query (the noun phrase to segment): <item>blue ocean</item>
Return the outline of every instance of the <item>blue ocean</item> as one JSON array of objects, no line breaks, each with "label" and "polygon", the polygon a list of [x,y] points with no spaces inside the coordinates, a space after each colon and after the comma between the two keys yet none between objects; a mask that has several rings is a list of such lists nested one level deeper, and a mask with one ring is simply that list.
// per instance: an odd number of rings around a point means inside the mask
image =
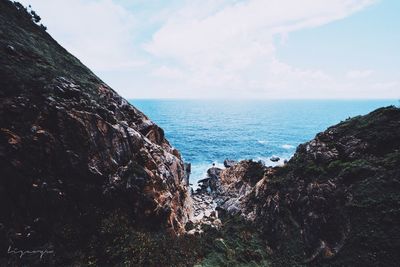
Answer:
[{"label": "blue ocean", "polygon": [[224,159],[240,160],[245,159],[263,160],[266,165],[273,165],[269,158],[276,156],[281,159],[278,164],[291,157],[294,153],[297,146],[313,138],[316,134],[337,123],[350,117],[369,113],[377,108],[390,105],[398,105],[398,100],[247,100],[243,101],[239,100],[130,100],[130,102],[163,128],[170,143],[180,151],[185,162],[190,162],[192,166],[191,183],[195,185],[199,179],[204,178],[206,171],[214,163],[218,166],[223,166]]}]

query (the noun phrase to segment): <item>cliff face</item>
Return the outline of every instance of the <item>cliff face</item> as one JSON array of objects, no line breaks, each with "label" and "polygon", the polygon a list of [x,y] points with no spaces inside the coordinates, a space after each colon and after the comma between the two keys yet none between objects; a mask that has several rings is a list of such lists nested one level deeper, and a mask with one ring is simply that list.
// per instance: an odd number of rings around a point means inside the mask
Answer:
[{"label": "cliff face", "polygon": [[163,131],[142,113],[122,98],[50,37],[43,28],[35,24],[25,9],[6,0],[0,0],[0,212],[0,249],[3,256],[8,246],[31,249],[45,244],[57,246],[57,241],[88,238],[97,231],[99,222],[113,211],[127,216],[131,224],[153,229],[167,229],[176,233],[181,232],[189,214],[190,204],[187,179],[179,152],[172,147],[165,138]]},{"label": "cliff face", "polygon": [[400,247],[400,172],[400,109],[392,107],[377,110],[367,115],[353,118],[331,127],[319,134],[311,141],[299,146],[293,158],[283,167],[265,168],[262,175],[258,174],[262,167],[254,163],[245,161],[225,170],[221,174],[221,182],[227,192],[234,192],[235,200],[230,199],[221,206],[226,209],[243,215],[261,229],[261,235],[266,242],[276,265],[289,266],[303,263],[332,266],[398,266],[400,262],[398,251]]},{"label": "cliff face", "polygon": [[[224,170],[212,168],[204,182],[214,191],[205,198],[201,194],[197,195],[198,206],[218,206],[221,216],[214,210],[208,214],[200,235],[168,239],[183,232],[191,210],[191,199],[188,193],[188,178],[178,151],[169,144],[160,128],[105,84],[74,57],[54,41],[23,7],[5,0],[0,0],[0,265],[88,265],[189,266],[203,260],[206,266],[252,264],[286,266],[294,266],[303,264],[331,266],[400,266],[400,166],[400,109],[393,107],[379,109],[365,116],[356,117],[329,128],[309,142],[299,146],[295,155],[285,166],[270,168],[254,161],[243,161]],[[9,253],[10,248],[21,250],[50,250],[55,257],[19,257]]]}]

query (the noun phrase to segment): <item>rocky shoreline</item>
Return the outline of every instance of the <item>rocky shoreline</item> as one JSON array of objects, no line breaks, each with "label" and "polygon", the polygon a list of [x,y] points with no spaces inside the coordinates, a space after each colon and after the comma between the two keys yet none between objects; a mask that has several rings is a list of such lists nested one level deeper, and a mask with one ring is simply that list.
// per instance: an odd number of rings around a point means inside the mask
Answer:
[{"label": "rocky shoreline", "polygon": [[251,184],[243,183],[241,169],[242,168],[250,169],[253,168],[258,170],[259,174],[267,170],[272,171],[274,167],[268,167],[261,161],[256,162],[249,160],[240,162],[227,159],[224,162],[224,169],[213,166],[207,170],[207,177],[203,178],[198,181],[198,187],[195,191],[191,190],[191,195],[193,202],[193,214],[190,218],[186,227],[187,234],[192,235],[197,235],[203,233],[202,227],[205,225],[213,228],[218,229],[222,226],[223,220],[219,214],[235,215],[242,214],[244,219],[249,220],[255,219],[246,215],[241,204],[241,200],[247,196],[251,191],[253,186]]},{"label": "rocky shoreline", "polygon": [[220,196],[222,189],[220,185],[220,174],[223,169],[212,167],[207,170],[207,177],[198,181],[198,187],[195,192],[193,189],[191,194],[193,201],[193,214],[189,220],[186,229],[188,230],[187,234],[199,234],[203,233],[202,227],[205,225],[218,229],[222,224],[221,220],[218,216],[218,212],[219,206],[217,201]]},{"label": "rocky shoreline", "polygon": [[[0,266],[305,266],[400,266],[400,109],[393,106],[378,109],[366,115],[346,120],[316,135],[314,139],[298,146],[293,157],[281,166],[269,167],[262,162],[225,160],[225,169],[211,167],[195,192],[190,190],[189,177],[192,166],[184,163],[180,154],[166,139],[163,130],[114,91],[53,39],[38,22],[39,18],[16,1],[0,0],[0,253]],[[47,251],[46,256],[18,257],[17,251]],[[281,159],[275,156],[269,160],[281,163]]]},{"label": "rocky shoreline", "polygon": [[[298,147],[293,157],[282,166],[268,167],[261,163],[248,160],[230,164],[224,169],[210,168],[206,179],[201,180],[201,186],[193,196],[196,200],[195,208],[198,214],[216,210],[223,229],[227,227],[224,215],[240,217],[243,223],[257,227],[260,236],[265,242],[265,248],[277,266],[284,266],[300,264],[312,264],[318,266],[357,266],[361,261],[363,266],[394,266],[392,260],[398,264],[400,260],[394,253],[395,249],[400,248],[400,230],[397,224],[400,208],[399,190],[400,178],[400,109],[393,106],[376,110],[367,115],[347,120],[329,128],[325,131],[316,135],[314,139]],[[192,233],[200,233],[203,220],[208,224],[215,218],[204,216],[195,222],[201,225]],[[386,255],[391,255],[391,261]]]}]

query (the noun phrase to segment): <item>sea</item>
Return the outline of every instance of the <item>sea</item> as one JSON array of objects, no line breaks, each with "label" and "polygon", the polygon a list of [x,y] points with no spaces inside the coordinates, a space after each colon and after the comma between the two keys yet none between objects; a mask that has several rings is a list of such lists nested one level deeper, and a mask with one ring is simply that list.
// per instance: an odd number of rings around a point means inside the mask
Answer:
[{"label": "sea", "polygon": [[[298,145],[312,139],[319,132],[350,117],[366,114],[380,107],[399,104],[399,100],[172,100],[150,99],[133,99],[129,102],[146,114],[153,121],[164,129],[166,137],[172,145],[180,151],[185,162],[190,162],[192,166],[192,172],[190,176],[190,182],[196,187],[197,181],[205,177],[207,169],[214,164],[218,167],[222,167],[225,159],[237,160],[252,159],[256,161],[262,160],[268,166],[281,164],[292,157]],[[273,162],[269,159],[274,156],[281,159],[277,162]]]}]

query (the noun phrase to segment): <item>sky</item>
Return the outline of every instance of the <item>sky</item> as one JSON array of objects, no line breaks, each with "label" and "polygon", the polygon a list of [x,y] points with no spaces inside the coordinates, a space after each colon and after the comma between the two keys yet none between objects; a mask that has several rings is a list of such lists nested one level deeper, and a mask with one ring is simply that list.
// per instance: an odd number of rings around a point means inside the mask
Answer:
[{"label": "sky", "polygon": [[42,17],[42,23],[47,27],[48,31],[60,44],[77,57],[105,82],[123,96],[130,99],[155,98],[181,98],[292,99],[318,99],[323,98],[346,99],[400,99],[400,1],[394,0],[168,0],[21,0],[22,4],[29,5]]}]

